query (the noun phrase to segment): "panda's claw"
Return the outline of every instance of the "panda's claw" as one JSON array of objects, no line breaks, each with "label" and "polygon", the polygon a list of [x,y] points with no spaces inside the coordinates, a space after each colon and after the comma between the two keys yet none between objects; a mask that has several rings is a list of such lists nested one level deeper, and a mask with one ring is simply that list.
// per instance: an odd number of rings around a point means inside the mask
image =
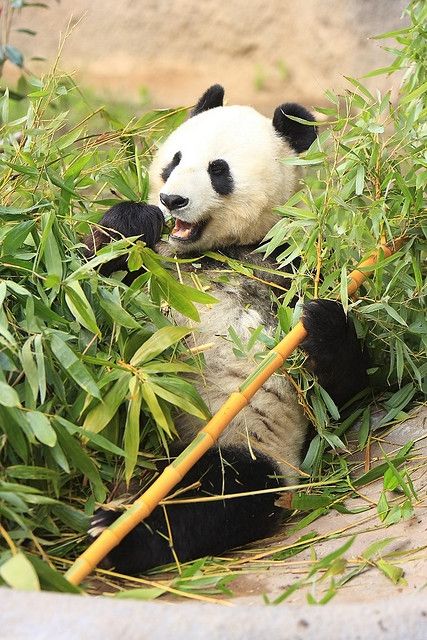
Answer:
[{"label": "panda's claw", "polygon": [[88,530],[88,534],[93,538],[97,537],[115,521],[120,515],[120,513],[116,511],[102,509],[98,509],[94,514],[91,520],[90,525]]}]

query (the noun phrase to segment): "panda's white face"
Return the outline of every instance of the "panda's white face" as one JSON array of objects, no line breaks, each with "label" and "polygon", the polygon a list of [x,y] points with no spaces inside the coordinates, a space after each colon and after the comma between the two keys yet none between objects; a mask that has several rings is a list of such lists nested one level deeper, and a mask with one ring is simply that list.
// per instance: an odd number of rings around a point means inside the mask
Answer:
[{"label": "panda's white face", "polygon": [[295,153],[283,138],[277,134],[270,120],[248,106],[229,106],[210,109],[191,118],[174,131],[158,150],[150,169],[151,202],[158,205],[167,217],[170,213],[176,221],[170,236],[170,242],[177,253],[204,251],[237,243],[240,245],[258,243],[278,219],[272,209],[285,202],[295,189],[295,172],[293,167],[285,167],[279,160]]}]

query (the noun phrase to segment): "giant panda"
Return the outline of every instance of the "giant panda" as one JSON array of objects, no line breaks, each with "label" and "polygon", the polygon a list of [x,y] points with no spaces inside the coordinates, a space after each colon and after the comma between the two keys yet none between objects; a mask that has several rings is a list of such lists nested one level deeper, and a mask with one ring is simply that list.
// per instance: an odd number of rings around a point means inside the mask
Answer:
[{"label": "giant panda", "polygon": [[[259,324],[272,334],[277,322],[269,284],[260,279],[249,279],[239,273],[230,274],[226,281],[220,276],[222,264],[203,253],[213,249],[231,258],[273,268],[277,267],[273,256],[265,258],[254,251],[277,220],[274,208],[284,203],[297,189],[296,167],[282,164],[281,159],[307,150],[315,140],[317,128],[294,121],[288,115],[314,122],[314,118],[304,107],[289,102],[276,108],[272,121],[249,106],[223,106],[224,89],[215,84],[203,94],[188,119],[171,134],[156,152],[150,168],[151,203],[120,202],[109,210],[87,240],[89,255],[115,237],[137,236],[162,255],[197,259],[198,274],[201,270],[218,304],[199,308],[201,320],[191,345],[214,343],[204,354],[205,366],[196,384],[211,412],[216,412],[227,398],[254,369],[254,357],[236,358],[228,334],[229,326],[245,341]],[[157,507],[149,517],[132,531],[107,557],[107,565],[124,574],[137,574],[164,563],[183,562],[207,555],[215,555],[271,535],[280,524],[282,509],[275,504],[278,496],[275,492],[261,491],[297,482],[309,425],[292,386],[285,375],[279,373],[272,376],[255,395],[247,408],[237,415],[220,438],[218,446],[210,450],[185,477],[182,486],[195,486],[190,495],[194,497],[260,492],[254,495]],[[314,299],[304,304],[302,320],[308,336],[302,346],[307,356],[307,365],[339,407],[367,385],[363,355],[352,324],[338,302]],[[177,416],[176,426],[180,437],[177,452],[189,443],[202,425],[189,415]],[[120,514],[101,508],[94,513],[89,533],[94,538]],[[173,216],[174,224],[167,243],[160,240],[166,216]],[[189,276],[195,266],[190,260],[180,264],[183,277]],[[127,265],[119,260],[107,266],[107,273]],[[175,322],[188,324],[188,320],[175,315]],[[285,274],[274,281],[286,285]]]}]

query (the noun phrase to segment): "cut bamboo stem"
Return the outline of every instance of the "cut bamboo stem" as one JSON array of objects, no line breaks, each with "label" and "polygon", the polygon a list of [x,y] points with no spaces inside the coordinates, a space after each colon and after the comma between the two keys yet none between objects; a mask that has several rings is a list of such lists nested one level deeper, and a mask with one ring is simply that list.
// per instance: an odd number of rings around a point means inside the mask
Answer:
[{"label": "cut bamboo stem", "polygon": [[[282,341],[275,346],[252,373],[235,392],[233,392],[212,418],[180,455],[170,464],[150,487],[111,525],[80,555],[64,576],[71,584],[78,585],[123,538],[142,521],[150,515],[155,508],[185,476],[185,475],[217,440],[235,416],[245,407],[256,392],[271,375],[283,365],[285,361],[305,338],[307,334],[301,322],[298,322]],[[348,296],[353,295],[370,273],[369,268],[376,263],[380,255],[388,257],[402,247],[405,239],[400,238],[391,244],[384,245],[360,264],[358,268],[349,274]]]}]

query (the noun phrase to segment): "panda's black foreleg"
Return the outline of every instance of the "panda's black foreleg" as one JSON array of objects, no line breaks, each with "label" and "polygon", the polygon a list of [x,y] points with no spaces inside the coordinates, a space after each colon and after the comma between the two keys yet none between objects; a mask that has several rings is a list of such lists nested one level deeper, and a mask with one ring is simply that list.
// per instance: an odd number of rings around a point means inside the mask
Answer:
[{"label": "panda's black foreleg", "polygon": [[301,346],[308,356],[307,366],[316,376],[320,384],[328,393],[339,408],[359,392],[368,386],[365,359],[351,319],[346,316],[341,303],[330,300],[316,299],[305,304],[303,309],[302,322],[308,334]]},{"label": "panda's black foreleg", "polygon": [[[163,214],[159,207],[141,202],[124,201],[113,206],[105,213],[97,227],[83,239],[86,246],[86,256],[91,257],[96,251],[110,242],[117,239],[138,236],[149,248],[154,248],[155,244],[160,240],[164,223]],[[115,259],[102,266],[101,271],[104,275],[110,275],[113,271],[122,270],[127,270],[127,257],[123,256]]]},{"label": "panda's black foreleg", "polygon": [[[191,502],[158,506],[148,518],[127,535],[121,543],[108,554],[107,563],[121,573],[130,574],[142,573],[151,568],[176,561],[184,562],[208,555],[218,555],[228,550],[272,534],[279,523],[282,510],[274,504],[278,493],[272,493],[254,494],[241,498],[217,499],[206,502]],[[187,474],[180,486],[187,487],[199,482],[199,488],[179,496],[181,500],[248,492],[283,486],[283,480],[277,477],[278,470],[273,461],[261,454],[256,453],[256,461],[251,458],[248,451],[235,447],[224,447],[209,451]],[[99,509],[94,515],[89,533],[94,536],[115,520],[119,514]]]}]

